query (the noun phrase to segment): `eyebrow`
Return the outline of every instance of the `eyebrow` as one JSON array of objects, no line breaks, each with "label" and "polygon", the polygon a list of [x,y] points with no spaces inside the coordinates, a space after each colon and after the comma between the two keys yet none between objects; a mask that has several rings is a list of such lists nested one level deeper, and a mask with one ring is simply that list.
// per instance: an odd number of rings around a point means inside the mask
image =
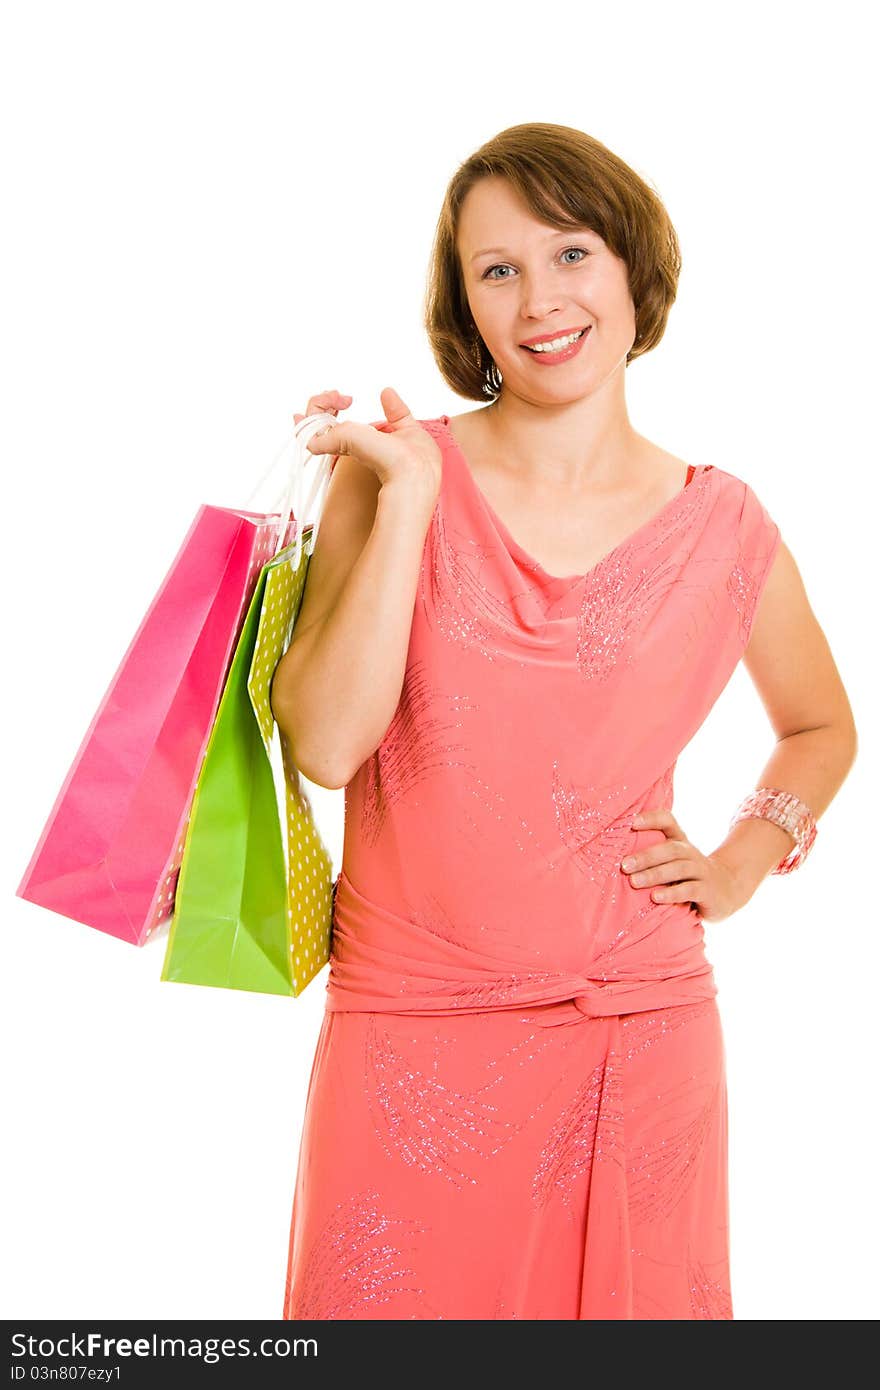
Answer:
[{"label": "eyebrow", "polygon": [[[574,235],[579,235],[589,233],[589,228],[568,227],[570,228],[559,229],[550,236],[549,240]],[[486,255],[491,255],[498,254],[505,255],[509,254],[507,248],[496,246],[497,247],[485,248],[475,253],[470,259],[471,263]]]}]

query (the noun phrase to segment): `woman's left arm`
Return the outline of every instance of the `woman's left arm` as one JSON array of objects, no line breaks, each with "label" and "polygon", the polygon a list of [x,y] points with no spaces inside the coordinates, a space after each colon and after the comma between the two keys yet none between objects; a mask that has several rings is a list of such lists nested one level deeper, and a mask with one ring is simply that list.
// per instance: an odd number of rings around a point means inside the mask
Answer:
[{"label": "woman's left arm", "polygon": [[[755,786],[791,791],[808,806],[816,822],[836,795],[858,754],[857,734],[851,705],[824,633],[811,608],[798,567],[788,547],[780,540],[753,622],[743,660],[778,739],[776,745]],[[793,846],[793,836],[768,819],[750,818],[738,822],[710,857],[724,864],[740,882],[747,899]]]}]

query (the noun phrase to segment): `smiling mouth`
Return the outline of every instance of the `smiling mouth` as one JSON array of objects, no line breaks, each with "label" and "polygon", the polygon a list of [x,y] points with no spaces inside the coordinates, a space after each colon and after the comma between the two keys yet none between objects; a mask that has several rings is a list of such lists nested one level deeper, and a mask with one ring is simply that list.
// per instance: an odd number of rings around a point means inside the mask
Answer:
[{"label": "smiling mouth", "polygon": [[522,343],[520,346],[536,355],[542,355],[546,354],[551,355],[565,350],[586,335],[590,326],[588,326],[579,331],[576,337],[571,338],[559,348],[551,349],[545,344],[539,344],[531,346]]}]

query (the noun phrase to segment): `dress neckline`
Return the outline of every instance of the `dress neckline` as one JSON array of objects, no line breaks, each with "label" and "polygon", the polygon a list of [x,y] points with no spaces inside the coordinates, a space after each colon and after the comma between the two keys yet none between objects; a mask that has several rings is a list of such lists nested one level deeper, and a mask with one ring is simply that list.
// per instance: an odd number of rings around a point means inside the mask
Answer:
[{"label": "dress neckline", "polygon": [[687,495],[701,476],[709,472],[714,465],[689,465],[687,481],[661,508],[603,555],[584,572],[559,576],[551,573],[517,541],[491,504],[476,480],[466,456],[451,429],[450,417],[444,414],[439,417],[445,434],[467,477],[473,491],[488,517],[512,555],[520,559],[524,565],[538,574],[550,585],[572,586],[588,579],[601,567],[658,523]]}]

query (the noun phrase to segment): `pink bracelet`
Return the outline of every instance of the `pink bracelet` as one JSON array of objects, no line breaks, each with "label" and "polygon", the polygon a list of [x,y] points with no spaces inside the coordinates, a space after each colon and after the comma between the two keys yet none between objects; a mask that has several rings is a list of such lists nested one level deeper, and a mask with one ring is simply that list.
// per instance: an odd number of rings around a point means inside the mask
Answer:
[{"label": "pink bracelet", "polygon": [[809,853],[816,838],[817,828],[814,818],[808,807],[793,793],[773,788],[761,787],[747,795],[730,823],[730,829],[739,821],[748,818],[765,818],[778,825],[795,838],[795,844],[792,849],[771,872],[776,875],[790,872],[801,865]]}]

